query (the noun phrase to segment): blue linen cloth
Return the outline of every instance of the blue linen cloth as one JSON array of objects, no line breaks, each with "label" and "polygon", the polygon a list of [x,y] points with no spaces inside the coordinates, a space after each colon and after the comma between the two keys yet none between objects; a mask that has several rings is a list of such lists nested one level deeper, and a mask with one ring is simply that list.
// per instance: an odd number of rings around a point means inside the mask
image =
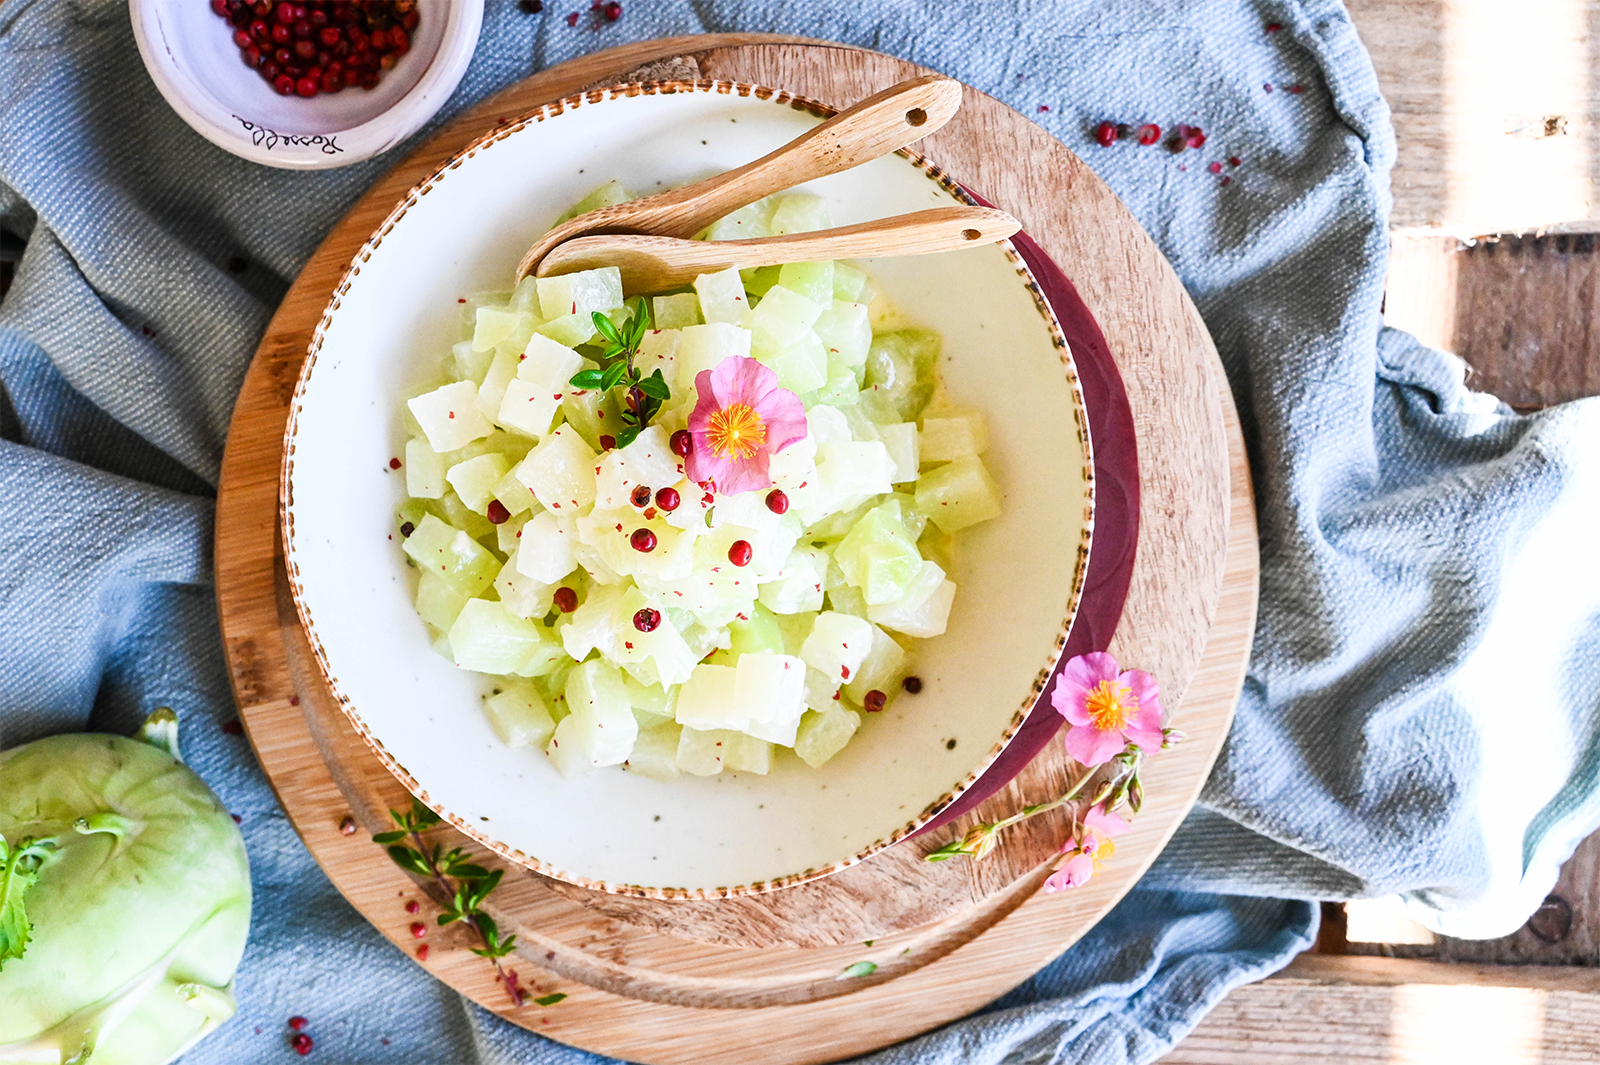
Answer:
[{"label": "blue linen cloth", "polygon": [[[1524,418],[1464,388],[1461,362],[1381,325],[1393,135],[1371,66],[1342,7],[1331,0],[999,0],[976,6],[925,0],[629,0],[619,23],[599,23],[582,3],[549,0],[539,16],[490,0],[478,55],[440,120],[532,71],[598,48],[669,34],[743,30],[825,37],[876,48],[956,76],[1021,109],[1079,152],[1115,187],[1175,265],[1214,334],[1241,409],[1258,495],[1263,557],[1261,624],[1236,726],[1202,802],[1141,886],[1063,958],[980,1014],[871,1057],[872,1062],[1151,1062],[1230,989],[1274,971],[1309,944],[1317,919],[1308,899],[1405,892],[1421,917],[1454,934],[1497,934],[1518,925],[1544,894],[1571,847],[1600,821],[1600,571],[1591,557],[1600,475],[1576,461],[1600,436],[1594,400]],[[184,1057],[190,1065],[262,1060],[281,1053],[285,1018],[310,1015],[323,1061],[573,1063],[598,1060],[503,1023],[429,978],[345,905],[296,838],[244,743],[219,729],[233,715],[210,591],[211,498],[234,394],[271,311],[329,226],[400,153],[328,173],[292,173],[255,167],[208,145],[165,106],[138,61],[126,6],[114,0],[9,0],[0,6],[0,232],[26,247],[0,322],[0,745],[84,728],[127,733],[158,704],[179,711],[191,764],[241,817],[257,890],[251,942],[237,980],[241,1014]],[[1091,140],[1099,120],[1203,126],[1207,149],[1183,154]]]}]

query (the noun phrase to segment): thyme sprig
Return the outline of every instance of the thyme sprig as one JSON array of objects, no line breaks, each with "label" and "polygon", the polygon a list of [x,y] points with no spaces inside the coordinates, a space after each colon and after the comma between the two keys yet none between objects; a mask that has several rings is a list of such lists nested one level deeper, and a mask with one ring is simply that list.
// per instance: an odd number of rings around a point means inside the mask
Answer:
[{"label": "thyme sprig", "polygon": [[625,387],[622,415],[624,426],[616,438],[617,448],[627,447],[648,425],[663,403],[671,397],[670,389],[659,368],[645,377],[634,363],[644,336],[651,330],[651,313],[649,301],[639,296],[634,302],[629,316],[620,328],[605,314],[593,311],[592,319],[603,340],[602,358],[608,361],[603,368],[587,369],[575,374],[569,382],[573,387],[592,390],[608,391],[619,386]]},{"label": "thyme sprig", "polygon": [[[421,834],[443,823],[438,814],[414,798],[412,809],[404,814],[394,810],[388,811],[400,829],[376,834],[372,837],[374,842],[385,846],[391,859],[404,870],[438,883],[450,901],[436,921],[441,927],[460,920],[474,929],[483,946],[471,948],[472,952],[491,961],[499,979],[506,988],[515,1007],[523,1006],[527,994],[519,985],[514,971],[508,974],[499,961],[513,952],[517,936],[502,936],[495,921],[482,910],[483,903],[501,881],[504,870],[491,870],[473,863],[466,851],[458,847],[446,852],[441,844],[428,845]],[[404,843],[409,838],[416,846]]]},{"label": "thyme sprig", "polygon": [[[1122,752],[1112,757],[1105,765],[1111,767],[1110,774],[1102,778],[1102,766],[1089,767],[1063,794],[1052,800],[1028,806],[1006,818],[976,826],[960,839],[954,840],[925,855],[924,861],[935,862],[965,855],[979,860],[992,852],[999,842],[999,834],[1007,828],[1071,803],[1092,780],[1102,780],[1085,805],[1086,809],[1102,803],[1108,813],[1126,805],[1134,815],[1141,810],[1144,794],[1141,772],[1146,753],[1134,743],[1129,743]],[[1176,729],[1163,729],[1163,749],[1170,748],[1187,737]]]}]

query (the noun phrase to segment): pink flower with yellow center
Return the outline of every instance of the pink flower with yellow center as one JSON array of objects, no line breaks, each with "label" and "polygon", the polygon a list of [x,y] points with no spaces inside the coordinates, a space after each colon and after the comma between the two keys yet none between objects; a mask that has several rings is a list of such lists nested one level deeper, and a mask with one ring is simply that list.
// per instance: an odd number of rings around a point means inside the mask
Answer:
[{"label": "pink flower with yellow center", "polygon": [[1162,714],[1158,684],[1150,674],[1139,670],[1120,671],[1115,658],[1108,653],[1096,652],[1070,659],[1059,677],[1050,697],[1053,706],[1068,722],[1065,744],[1069,754],[1085,767],[1101,766],[1132,743],[1152,754],[1162,748]]},{"label": "pink flower with yellow center", "polygon": [[808,430],[804,408],[796,394],[778,386],[776,373],[753,358],[733,356],[696,376],[697,402],[687,424],[692,440],[684,468],[688,477],[696,483],[715,482],[717,492],[728,495],[771,487],[769,472],[770,456],[805,437]]},{"label": "pink flower with yellow center", "polygon": [[1045,891],[1052,892],[1079,886],[1101,871],[1105,863],[1115,852],[1113,837],[1129,830],[1128,822],[1104,808],[1103,804],[1090,808],[1075,836],[1062,847],[1062,853],[1070,855],[1069,859],[1048,877],[1045,883]]}]

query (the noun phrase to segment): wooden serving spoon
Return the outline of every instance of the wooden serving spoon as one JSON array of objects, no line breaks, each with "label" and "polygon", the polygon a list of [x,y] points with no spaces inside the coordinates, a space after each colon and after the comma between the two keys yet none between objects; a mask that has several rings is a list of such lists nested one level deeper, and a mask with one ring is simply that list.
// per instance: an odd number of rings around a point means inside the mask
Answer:
[{"label": "wooden serving spoon", "polygon": [[944,252],[996,242],[1017,233],[1022,224],[1005,212],[988,208],[957,206],[922,211],[838,228],[785,236],[726,241],[698,241],[659,236],[627,234],[582,237],[561,243],[540,261],[537,272],[540,277],[608,266],[619,266],[624,293],[664,291],[692,283],[697,276],[733,267],[748,268],[821,260],[916,255]]},{"label": "wooden serving spoon", "polygon": [[721,217],[773,193],[877,159],[942,128],[959,109],[962,90],[959,82],[932,74],[899,83],[838,114],[762,158],[728,172],[682,188],[588,212],[550,230],[533,245],[516,268],[517,282],[535,271],[555,246],[585,235],[628,233],[690,238]]}]

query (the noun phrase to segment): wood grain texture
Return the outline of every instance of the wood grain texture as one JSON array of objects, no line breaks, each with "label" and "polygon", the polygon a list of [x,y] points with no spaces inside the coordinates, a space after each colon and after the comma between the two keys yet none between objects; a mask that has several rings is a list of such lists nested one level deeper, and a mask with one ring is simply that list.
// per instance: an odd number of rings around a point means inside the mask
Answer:
[{"label": "wood grain texture", "polygon": [[1385,321],[1431,345],[1457,353],[1469,366],[1468,386],[1497,395],[1518,409],[1532,409],[1600,394],[1600,259],[1595,235],[1563,234],[1543,237],[1509,237],[1465,246],[1453,238],[1405,236],[1394,237],[1385,302]]},{"label": "wood grain texture", "polygon": [[[516,964],[526,983],[571,995],[556,1008],[515,1010],[456,932],[435,932],[427,967],[453,987],[520,1024],[587,1049],[648,1062],[746,1062],[752,1044],[771,1062],[824,1062],[882,1046],[971,1011],[1023,980],[1076,940],[1133,884],[1193,802],[1224,736],[1243,676],[1254,622],[1257,565],[1253,506],[1241,439],[1214,350],[1174,274],[1113,195],[1066,149],[993,100],[967,89],[961,116],[922,148],[982,195],[1014,211],[1073,279],[1103,328],[1131,395],[1141,456],[1143,529],[1129,603],[1111,650],[1161,676],[1174,719],[1193,737],[1153,766],[1145,810],[1119,848],[1115,867],[1077,891],[1048,896],[1035,893],[1065,826],[1047,817],[1023,827],[990,860],[926,865],[919,854],[968,826],[960,822],[926,843],[912,840],[827,880],[754,899],[635,906],[513,870],[495,896],[494,915],[521,937]],[[415,946],[401,902],[420,889],[364,838],[407,795],[363,748],[316,678],[282,583],[275,531],[278,459],[287,402],[321,307],[349,256],[402,193],[476,133],[541,102],[644,63],[692,64],[704,76],[775,84],[832,103],[847,102],[920,71],[889,57],[846,49],[693,38],[631,47],[569,63],[513,88],[446,129],[377,185],[334,230],[286,297],[247,376],[230,436],[218,506],[218,590],[231,675],[249,737],[293,823],[330,877],[362,913],[404,950]],[[975,816],[992,817],[1059,791],[1067,768],[1055,745]],[[881,965],[870,978],[842,979],[843,968],[862,959]],[[345,837],[337,826],[347,814],[365,830]]]},{"label": "wood grain texture", "polygon": [[1600,1059],[1600,972],[1553,967],[1448,965],[1417,961],[1304,955],[1278,975],[1231,992],[1161,1063],[1165,1065],[1348,1065],[1377,1062],[1434,1065],[1492,1062],[1502,1065],[1586,1065]]},{"label": "wood grain texture", "polygon": [[[734,210],[791,187],[849,169],[895,151],[945,125],[958,109],[962,97],[959,83],[937,75],[918,75],[861,100],[760,159],[691,185],[590,212],[556,227],[536,241],[515,269],[517,281],[536,269],[556,246],[588,233],[638,233],[687,239]],[[631,81],[663,80],[655,70],[628,71]]]},{"label": "wood grain texture", "polygon": [[541,277],[609,266],[620,268],[623,291],[628,294],[659,292],[691,284],[700,275],[736,267],[743,269],[824,260],[934,254],[1002,241],[1019,231],[1019,224],[1003,211],[973,206],[957,206],[927,210],[858,224],[784,236],[730,240],[691,240],[649,235],[624,234],[578,237],[552,248],[540,262],[536,273]]},{"label": "wood grain texture", "polygon": [[1596,119],[1600,117],[1600,80],[1593,76],[1600,57],[1600,0],[1522,0],[1512,5],[1494,0],[1350,0],[1348,11],[1372,57],[1380,86],[1392,110],[1399,151],[1392,182],[1395,200],[1391,223],[1396,229],[1438,232],[1461,237],[1542,229],[1590,231],[1600,228],[1600,162]]}]

